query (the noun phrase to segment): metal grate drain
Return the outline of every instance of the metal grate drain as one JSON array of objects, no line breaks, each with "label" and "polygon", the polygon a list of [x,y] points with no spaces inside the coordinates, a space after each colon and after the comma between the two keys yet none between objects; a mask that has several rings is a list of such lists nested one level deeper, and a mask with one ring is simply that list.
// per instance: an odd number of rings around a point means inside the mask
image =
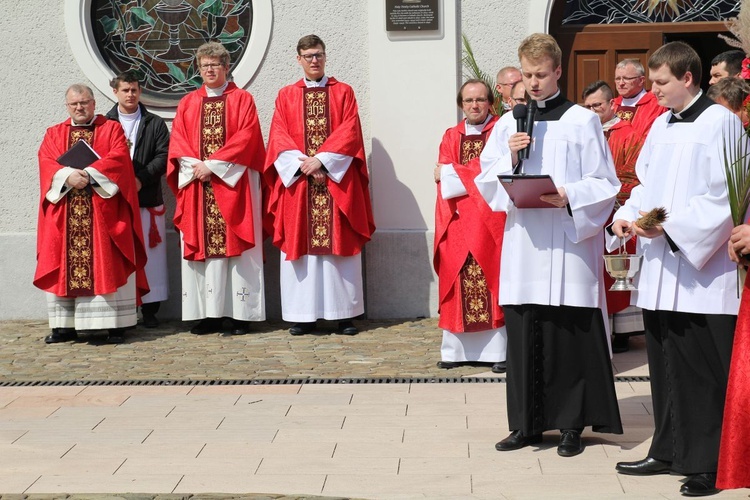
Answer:
[{"label": "metal grate drain", "polygon": [[[419,377],[417,378],[340,378],[308,379],[304,378],[274,379],[215,380],[85,380],[51,381],[0,381],[0,387],[80,386],[221,386],[244,385],[257,385],[344,384],[419,384],[442,383],[480,384],[505,383],[505,378],[456,377],[452,378],[440,377]],[[614,380],[619,383],[640,382],[650,382],[650,376],[617,376]]]}]

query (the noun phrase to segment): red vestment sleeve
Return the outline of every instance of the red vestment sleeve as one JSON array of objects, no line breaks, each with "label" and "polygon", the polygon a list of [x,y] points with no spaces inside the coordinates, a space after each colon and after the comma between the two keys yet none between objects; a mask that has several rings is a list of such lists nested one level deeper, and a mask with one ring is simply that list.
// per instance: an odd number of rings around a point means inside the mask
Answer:
[{"label": "red vestment sleeve", "polygon": [[[467,195],[447,200],[442,199],[438,183],[435,213],[435,233],[433,265],[439,276],[439,301],[441,305],[450,300],[459,300],[451,297],[454,291],[454,284],[470,252],[483,270],[489,290],[492,294],[493,328],[504,326],[503,312],[498,304],[499,292],[500,261],[506,213],[492,211],[476,187],[474,179],[481,171],[478,156],[463,166],[460,162],[459,151],[464,127],[463,122],[457,126],[447,130],[441,143],[438,162],[442,164],[452,164],[467,191]],[[440,309],[439,327],[454,332],[462,332],[464,328],[460,307],[456,307],[450,315]],[[482,131],[488,136],[498,119],[494,116]]]},{"label": "red vestment sleeve", "polygon": [[[102,158],[90,165],[118,186],[119,192],[110,198],[103,198],[94,192],[92,196],[93,215],[94,283],[94,294],[101,295],[112,293],[125,284],[131,273],[136,272],[136,284],[139,296],[149,292],[144,270],[146,258],[134,173],[124,134],[119,123],[98,115],[94,122],[96,126],[93,148]],[[66,296],[66,249],[67,197],[56,203],[49,202],[45,196],[51,185],[54,175],[62,166],[56,160],[68,147],[70,119],[63,123],[48,129],[38,154],[40,171],[40,201],[37,240],[37,267],[34,280],[35,286],[59,296]]]},{"label": "red vestment sleeve", "polygon": [[[206,96],[205,88],[201,87],[181,100],[172,126],[167,167],[167,181],[177,200],[174,219],[175,226],[183,234],[183,257],[188,260],[203,260],[205,256],[203,237],[203,184],[194,180],[182,189],[178,189],[179,157],[190,157],[202,160],[200,151],[201,137],[201,101]],[[220,160],[244,166],[262,173],[265,157],[265,149],[253,96],[230,82],[224,92],[227,104],[225,116],[226,138],[223,146],[206,159]],[[235,186],[231,187],[213,174],[211,181],[217,204],[226,223],[227,257],[236,256],[255,245],[252,203],[252,198],[248,176],[242,176]]]},{"label": "red vestment sleeve", "polygon": [[[328,78],[331,133],[317,151],[344,154],[354,159],[339,184],[326,177],[326,185],[333,199],[333,255],[350,256],[359,253],[375,229],[369,194],[369,180],[356,98],[350,86]],[[307,187],[305,179],[296,180],[289,188],[284,186],[275,169],[274,163],[282,152],[292,150],[305,151],[302,95],[305,85],[301,82],[285,87],[280,91],[276,101],[276,107],[270,130],[265,172],[266,182],[270,190],[266,207],[267,218],[265,226],[268,233],[272,235],[274,244],[286,253],[287,260],[295,260],[307,253]]]}]

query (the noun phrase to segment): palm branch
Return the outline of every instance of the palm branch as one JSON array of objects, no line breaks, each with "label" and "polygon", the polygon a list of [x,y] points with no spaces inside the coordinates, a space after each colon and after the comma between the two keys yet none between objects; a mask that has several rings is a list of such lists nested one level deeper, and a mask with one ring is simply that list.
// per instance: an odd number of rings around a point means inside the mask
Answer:
[{"label": "palm branch", "polygon": [[464,77],[468,79],[478,79],[484,81],[492,91],[494,96],[494,111],[498,116],[502,114],[503,110],[501,97],[495,86],[494,77],[491,75],[481,70],[475,58],[469,41],[465,34],[462,34],[463,48],[462,64],[464,69]]}]

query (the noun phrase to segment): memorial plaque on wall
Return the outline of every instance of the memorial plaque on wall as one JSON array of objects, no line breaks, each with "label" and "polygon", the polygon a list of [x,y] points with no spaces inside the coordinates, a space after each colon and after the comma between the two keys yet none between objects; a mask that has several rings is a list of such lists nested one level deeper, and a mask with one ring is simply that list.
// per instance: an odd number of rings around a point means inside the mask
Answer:
[{"label": "memorial plaque on wall", "polygon": [[418,30],[418,31],[435,30],[439,29],[439,0],[386,0],[386,31],[391,32]]}]

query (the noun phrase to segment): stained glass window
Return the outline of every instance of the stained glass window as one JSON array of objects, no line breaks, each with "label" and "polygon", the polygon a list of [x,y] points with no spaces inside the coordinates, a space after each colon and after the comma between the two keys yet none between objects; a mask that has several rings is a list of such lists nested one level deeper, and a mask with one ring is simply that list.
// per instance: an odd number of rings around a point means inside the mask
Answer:
[{"label": "stained glass window", "polygon": [[230,71],[241,58],[246,49],[252,28],[253,14],[252,0],[93,0],[91,4],[92,27],[98,50],[109,67],[116,73],[128,70],[136,71],[141,77],[144,94],[165,103],[174,102],[202,84],[194,58],[197,48],[207,41],[214,40],[223,44],[230,53]]},{"label": "stained glass window", "polygon": [[630,23],[683,22],[710,21],[723,21],[731,17],[736,17],[739,12],[739,2],[735,0],[567,0],[564,11],[563,24],[607,24]]}]

